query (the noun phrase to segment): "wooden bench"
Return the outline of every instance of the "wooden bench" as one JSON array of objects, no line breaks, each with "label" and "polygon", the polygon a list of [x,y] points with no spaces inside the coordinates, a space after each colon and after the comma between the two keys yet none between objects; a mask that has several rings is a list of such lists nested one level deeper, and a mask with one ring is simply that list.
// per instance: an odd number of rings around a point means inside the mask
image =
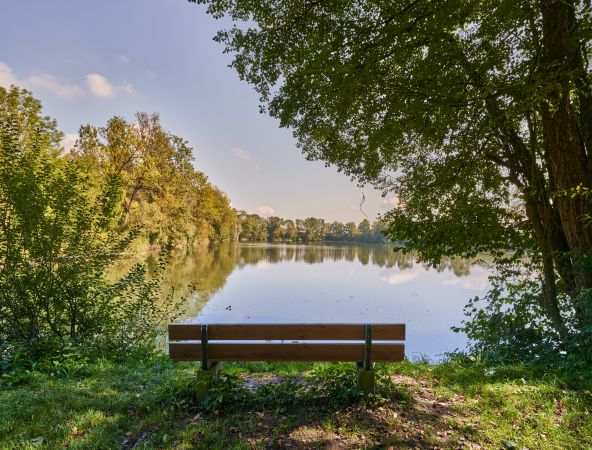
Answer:
[{"label": "wooden bench", "polygon": [[[170,324],[168,328],[169,346],[169,356],[176,361],[201,361],[201,369],[198,373],[198,397],[204,397],[212,380],[219,373],[221,361],[349,361],[358,363],[358,385],[367,393],[374,391],[374,382],[373,362],[401,362],[404,357],[405,324]],[[356,342],[327,342],[325,341],[358,341]]]}]

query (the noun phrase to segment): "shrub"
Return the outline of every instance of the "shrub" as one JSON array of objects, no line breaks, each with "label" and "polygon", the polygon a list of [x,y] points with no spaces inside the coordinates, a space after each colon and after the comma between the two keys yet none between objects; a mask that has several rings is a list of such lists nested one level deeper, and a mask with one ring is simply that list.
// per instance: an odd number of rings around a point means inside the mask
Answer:
[{"label": "shrub", "polygon": [[172,294],[165,302],[160,302],[161,273],[167,258],[163,255],[155,277],[149,277],[144,264],[135,265],[125,277],[109,282],[107,275],[112,265],[122,258],[123,253],[138,233],[136,228],[122,236],[115,229],[121,214],[120,208],[122,191],[120,180],[116,175],[102,180],[93,179],[80,165],[80,161],[64,153],[59,144],[61,136],[54,121],[41,115],[41,104],[26,91],[14,87],[7,91],[0,87],[0,228],[0,342],[4,342],[3,358],[5,367],[7,355],[17,356],[24,346],[29,349],[27,357],[39,358],[44,351],[50,353],[56,339],[60,346],[101,344],[125,352],[142,345],[153,345],[157,325],[170,316],[177,305],[171,305]]},{"label": "shrub", "polygon": [[[490,279],[492,286],[485,296],[473,298],[465,308],[466,319],[460,327],[453,327],[454,331],[466,333],[470,341],[467,352],[487,365],[522,364],[537,365],[544,369],[552,367],[567,369],[576,372],[589,371],[592,366],[592,327],[576,323],[577,318],[572,305],[579,301],[566,298],[565,293],[559,296],[560,313],[564,320],[569,334],[562,339],[544,312],[542,304],[543,294],[541,284],[533,274],[527,271],[502,271]],[[582,302],[590,301],[590,291],[583,290],[578,294]]]}]

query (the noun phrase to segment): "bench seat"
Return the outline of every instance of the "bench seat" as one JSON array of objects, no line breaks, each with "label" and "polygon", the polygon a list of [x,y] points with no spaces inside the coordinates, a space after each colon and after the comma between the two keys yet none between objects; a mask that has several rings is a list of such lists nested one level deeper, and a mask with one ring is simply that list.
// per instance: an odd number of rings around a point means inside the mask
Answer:
[{"label": "bench seat", "polygon": [[217,373],[221,361],[333,361],[356,362],[364,377],[372,379],[371,387],[373,390],[373,380],[372,363],[376,361],[385,362],[399,362],[404,360],[405,324],[399,324],[256,324],[186,324],[170,324],[168,328],[169,346],[169,356],[176,361],[201,361],[202,371],[212,374]]}]

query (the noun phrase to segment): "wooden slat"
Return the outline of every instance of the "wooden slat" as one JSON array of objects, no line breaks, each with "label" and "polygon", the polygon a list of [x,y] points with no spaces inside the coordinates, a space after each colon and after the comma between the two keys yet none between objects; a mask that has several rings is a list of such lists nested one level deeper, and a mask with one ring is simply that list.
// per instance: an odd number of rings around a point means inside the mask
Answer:
[{"label": "wooden slat", "polygon": [[[264,343],[258,344],[248,343],[215,343],[208,346],[209,360],[214,361],[363,361],[364,355],[364,344],[335,344],[293,343],[274,344]],[[404,344],[391,344],[381,343],[372,345],[371,361],[387,361],[398,362],[404,360]],[[195,361],[201,359],[201,345],[189,343],[170,343],[169,348],[169,354],[172,359],[178,361]]]},{"label": "wooden slat", "polygon": [[[208,324],[208,340],[365,340],[364,330],[365,324]],[[390,340],[397,341],[405,339],[405,324],[372,324],[372,335],[373,341],[382,340]],[[173,341],[192,340],[200,340],[200,330],[201,324],[169,324],[169,340]]]}]

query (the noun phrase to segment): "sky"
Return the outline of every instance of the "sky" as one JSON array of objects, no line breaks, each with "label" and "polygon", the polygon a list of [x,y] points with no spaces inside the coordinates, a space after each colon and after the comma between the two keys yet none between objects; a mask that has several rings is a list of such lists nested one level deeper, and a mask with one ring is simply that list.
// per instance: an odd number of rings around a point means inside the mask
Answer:
[{"label": "sky", "polygon": [[182,0],[104,0],[100,1],[62,0],[58,1],[36,0],[19,1],[1,0],[2,24],[0,28],[0,86],[15,84],[31,90],[44,106],[44,113],[57,119],[59,128],[65,133],[64,146],[72,146],[81,124],[104,125],[111,116],[118,115],[132,121],[136,112],[158,113],[165,129],[188,140],[194,151],[196,169],[204,172],[212,182],[227,194],[235,208],[265,216],[276,215],[286,218],[320,217],[330,221],[360,221],[365,218],[373,220],[396,203],[394,198],[385,198],[370,186],[360,188],[345,175],[319,161],[307,161],[298,148],[290,130],[279,128],[279,122],[259,112],[258,94],[229,67],[231,56],[223,54],[223,47],[212,40],[215,32],[229,24],[214,19],[206,14],[205,7]]}]

